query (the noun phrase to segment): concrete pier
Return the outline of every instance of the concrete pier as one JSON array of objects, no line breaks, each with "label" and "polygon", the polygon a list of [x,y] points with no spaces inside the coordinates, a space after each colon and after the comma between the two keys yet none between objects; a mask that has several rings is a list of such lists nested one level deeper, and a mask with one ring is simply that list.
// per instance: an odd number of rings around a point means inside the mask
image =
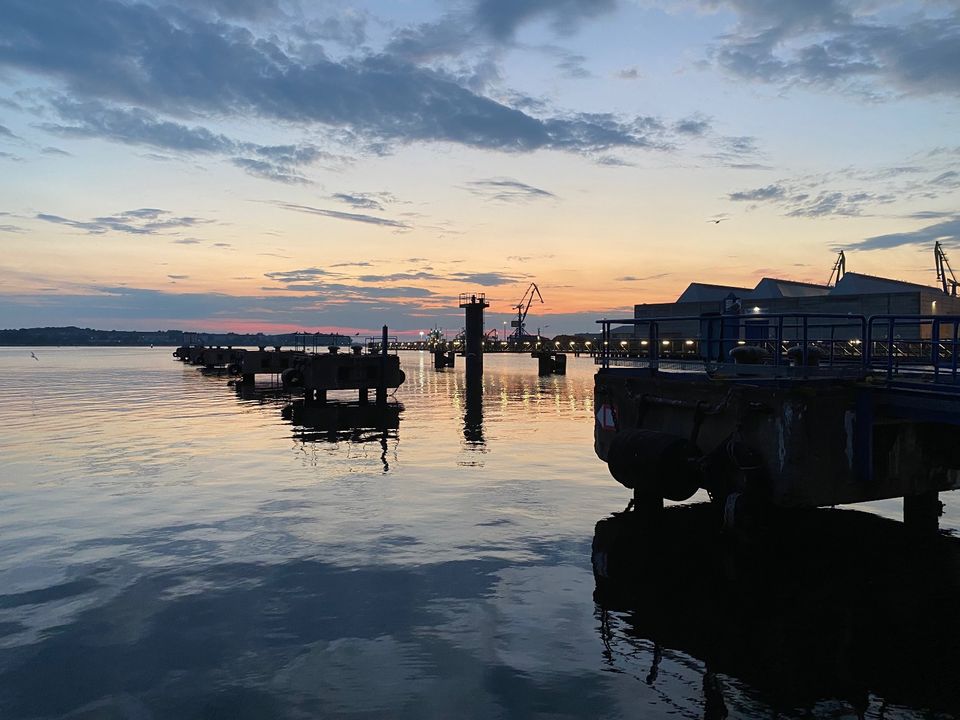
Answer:
[{"label": "concrete pier", "polygon": [[561,375],[566,375],[566,354],[561,352],[556,352],[545,350],[532,352],[530,356],[538,360],[538,376]]},{"label": "concrete pier", "polygon": [[307,404],[321,404],[327,401],[327,391],[346,390],[357,390],[359,402],[364,403],[369,402],[369,391],[374,390],[377,404],[386,404],[388,391],[399,387],[405,380],[398,356],[390,353],[386,326],[384,326],[382,339],[377,352],[362,353],[362,348],[358,346],[350,353],[331,352],[302,355],[294,359],[291,367],[283,372],[282,377],[285,386],[292,388],[302,388]]},{"label": "concrete pier", "polygon": [[[671,368],[655,351],[677,319],[625,320],[647,325],[650,352],[644,357],[623,359],[604,352],[595,381],[595,450],[615,479],[633,491],[635,502],[688,499],[700,488],[708,492],[724,525],[733,528],[773,509],[805,509],[903,497],[904,524],[921,535],[936,532],[941,509],[937,493],[960,488],[960,368],[957,355],[960,317],[815,315],[763,316],[756,312],[747,319],[724,318],[711,340],[715,347],[728,348],[726,354]],[[811,341],[814,332],[822,335],[832,330],[845,333],[842,345],[829,340]],[[768,322],[769,334],[747,335],[760,322]],[[911,343],[920,344],[924,352],[914,357],[907,353]],[[922,338],[923,323],[933,327],[932,340]],[[606,348],[612,323],[625,321],[603,321]],[[910,326],[917,335],[895,335],[895,330]],[[757,351],[752,363],[741,362],[747,350]]]}]

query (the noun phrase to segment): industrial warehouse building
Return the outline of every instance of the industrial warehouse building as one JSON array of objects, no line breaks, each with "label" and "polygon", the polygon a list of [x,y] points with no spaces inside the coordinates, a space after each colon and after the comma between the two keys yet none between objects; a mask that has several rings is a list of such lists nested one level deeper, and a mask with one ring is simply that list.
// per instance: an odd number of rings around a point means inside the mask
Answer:
[{"label": "industrial warehouse building", "polygon": [[[765,277],[753,288],[716,285],[692,282],[674,303],[636,304],[634,315],[635,319],[696,317],[733,310],[741,315],[801,313],[809,315],[836,314],[870,317],[876,315],[960,315],[960,298],[946,294],[939,288],[848,271],[833,285],[822,285]],[[678,322],[660,324],[660,338],[694,338],[700,335],[701,325],[698,321]],[[646,330],[638,326],[635,332],[636,337],[644,336]],[[918,329],[922,335],[929,331],[929,325]]]}]

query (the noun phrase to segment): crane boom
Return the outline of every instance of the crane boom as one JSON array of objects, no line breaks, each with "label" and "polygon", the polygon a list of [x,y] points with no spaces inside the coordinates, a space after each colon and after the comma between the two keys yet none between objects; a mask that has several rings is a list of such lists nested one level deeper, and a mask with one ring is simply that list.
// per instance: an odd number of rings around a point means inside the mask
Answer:
[{"label": "crane boom", "polygon": [[945,295],[957,296],[958,281],[954,273],[940,242],[936,241],[934,250],[937,278],[941,283],[942,289]]},{"label": "crane boom", "polygon": [[542,305],[544,301],[538,287],[535,282],[531,282],[518,304],[514,308],[517,312],[517,319],[512,321],[510,325],[516,329],[511,336],[517,343],[521,342],[525,334],[525,320],[531,305],[535,298],[538,298]]},{"label": "crane boom", "polygon": [[834,281],[834,277],[836,277],[836,282],[840,281],[845,273],[846,266],[845,265],[845,258],[844,251],[841,249],[836,260],[828,280],[827,286],[830,287]]}]

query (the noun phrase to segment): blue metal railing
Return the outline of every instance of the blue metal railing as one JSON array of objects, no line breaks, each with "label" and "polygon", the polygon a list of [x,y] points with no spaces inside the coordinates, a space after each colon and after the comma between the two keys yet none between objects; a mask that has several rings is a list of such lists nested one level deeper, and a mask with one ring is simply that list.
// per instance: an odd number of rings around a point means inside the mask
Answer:
[{"label": "blue metal railing", "polygon": [[[895,377],[958,383],[958,340],[960,336],[960,316],[930,315],[879,315],[869,316],[834,313],[718,314],[695,316],[607,319],[597,321],[602,327],[602,337],[595,361],[605,369],[615,365],[637,365],[656,370],[665,362],[677,362],[680,366],[701,365],[708,371],[732,363],[731,352],[735,347],[746,345],[761,348],[759,364],[775,367],[824,367],[838,369],[859,369],[864,373],[885,375],[889,381]],[[613,326],[633,327],[629,335],[613,335]]]},{"label": "blue metal railing", "polygon": [[877,315],[869,317],[867,331],[868,362],[872,368],[883,370],[889,380],[896,375],[930,374],[935,381],[948,381],[954,383],[958,382],[958,335],[960,331],[960,316],[924,315]]}]

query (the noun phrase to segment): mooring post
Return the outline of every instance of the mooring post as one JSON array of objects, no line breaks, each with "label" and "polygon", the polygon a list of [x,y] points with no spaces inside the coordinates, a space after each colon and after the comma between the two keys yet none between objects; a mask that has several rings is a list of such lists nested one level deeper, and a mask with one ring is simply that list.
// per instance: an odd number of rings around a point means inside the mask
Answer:
[{"label": "mooring post", "polygon": [[387,397],[386,379],[387,373],[388,337],[388,325],[383,325],[382,330],[381,357],[380,370],[376,392],[376,400],[377,404],[385,404]]},{"label": "mooring post", "polygon": [[466,372],[468,379],[482,377],[483,367],[484,309],[489,306],[483,293],[460,294],[460,308],[465,309],[465,344]]}]

